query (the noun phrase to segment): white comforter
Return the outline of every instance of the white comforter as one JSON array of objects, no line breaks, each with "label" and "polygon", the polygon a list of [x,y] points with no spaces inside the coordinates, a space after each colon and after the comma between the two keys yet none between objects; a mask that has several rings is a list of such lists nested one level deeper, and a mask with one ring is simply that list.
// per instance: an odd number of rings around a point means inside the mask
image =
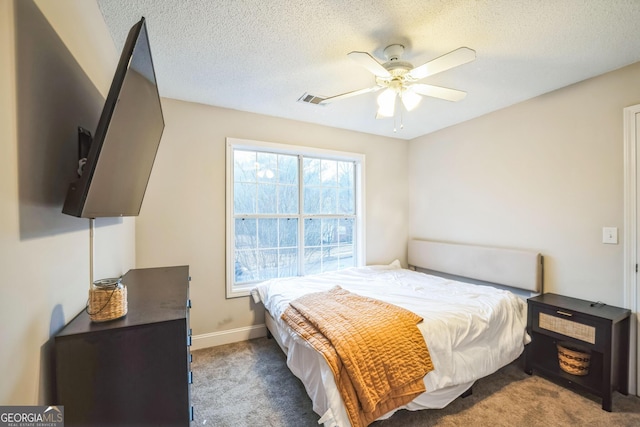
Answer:
[{"label": "white comforter", "polygon": [[[390,265],[355,268],[312,276],[275,279],[261,283],[251,291],[255,302],[262,301],[282,329],[283,324],[279,319],[291,300],[310,292],[325,291],[336,285],[355,293],[389,302],[413,311],[425,319],[418,325],[426,341],[435,369],[425,376],[426,392],[405,407],[410,410],[443,407],[477,380],[494,372],[517,358],[530,338],[526,333],[526,302],[508,291],[454,281],[400,268],[399,263],[395,262]],[[320,421],[326,425],[348,426],[348,420],[329,368],[321,357],[309,357],[309,346],[296,335],[284,335],[280,337],[288,349],[288,366],[303,382],[314,403],[314,410],[322,416]],[[310,365],[316,365],[321,372],[309,373]],[[453,391],[453,396],[440,393],[447,390]],[[429,401],[429,395],[435,397],[435,401]]]}]

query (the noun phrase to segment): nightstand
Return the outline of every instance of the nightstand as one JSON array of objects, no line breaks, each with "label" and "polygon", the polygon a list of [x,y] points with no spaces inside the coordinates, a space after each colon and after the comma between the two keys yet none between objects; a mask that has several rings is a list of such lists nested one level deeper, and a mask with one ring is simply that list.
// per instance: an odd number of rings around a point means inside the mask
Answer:
[{"label": "nightstand", "polygon": [[[594,394],[602,398],[602,409],[612,412],[612,392],[616,390],[626,395],[628,391],[628,382],[630,310],[549,293],[533,297],[528,299],[528,316],[527,331],[532,339],[525,352],[525,372],[531,374],[535,371],[566,386],[575,387]],[[561,369],[558,360],[558,351],[555,345],[560,342],[574,344],[589,351],[591,356],[588,374],[583,376],[573,375]]]}]

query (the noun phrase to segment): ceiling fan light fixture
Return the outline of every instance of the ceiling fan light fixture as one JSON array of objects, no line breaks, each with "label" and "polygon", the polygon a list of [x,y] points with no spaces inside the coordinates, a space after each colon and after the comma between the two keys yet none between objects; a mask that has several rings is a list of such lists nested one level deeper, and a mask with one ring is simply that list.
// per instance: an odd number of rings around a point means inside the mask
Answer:
[{"label": "ceiling fan light fixture", "polygon": [[396,91],[390,88],[387,88],[377,97],[378,109],[377,115],[380,117],[393,117],[395,112],[396,95]]},{"label": "ceiling fan light fixture", "polygon": [[417,107],[421,101],[422,97],[409,88],[402,92],[400,96],[403,104],[407,111],[411,111]]},{"label": "ceiling fan light fixture", "polygon": [[[462,47],[416,67],[410,63],[400,60],[404,51],[404,45],[394,44],[386,47],[383,54],[388,61],[381,63],[367,52],[353,51],[348,54],[349,57],[375,75],[375,86],[327,97],[318,97],[305,93],[298,101],[319,105],[325,105],[331,102],[371,92],[381,91],[377,97],[378,108],[376,118],[394,118],[394,133],[396,112],[399,112],[400,128],[403,128],[403,110],[409,112],[415,110],[421,101],[423,95],[451,101],[460,101],[467,93],[459,90],[418,83],[418,80],[450,69],[474,60],[476,56],[475,51],[466,47]],[[398,102],[403,103],[395,108]]]}]

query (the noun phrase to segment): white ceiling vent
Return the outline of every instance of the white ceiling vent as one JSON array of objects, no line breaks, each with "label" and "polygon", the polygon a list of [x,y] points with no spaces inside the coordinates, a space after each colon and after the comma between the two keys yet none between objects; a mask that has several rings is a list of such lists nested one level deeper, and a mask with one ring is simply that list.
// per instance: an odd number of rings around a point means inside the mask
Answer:
[{"label": "white ceiling vent", "polygon": [[297,101],[302,102],[319,105],[325,105],[320,103],[326,99],[326,98],[321,97],[312,95],[305,92]]}]

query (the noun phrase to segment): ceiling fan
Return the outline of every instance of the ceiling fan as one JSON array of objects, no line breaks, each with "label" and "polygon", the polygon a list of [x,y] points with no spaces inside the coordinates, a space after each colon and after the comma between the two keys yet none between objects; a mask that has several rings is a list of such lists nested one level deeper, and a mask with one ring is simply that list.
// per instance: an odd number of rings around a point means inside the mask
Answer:
[{"label": "ceiling fan", "polygon": [[378,108],[376,118],[393,117],[395,114],[396,104],[399,99],[408,111],[413,110],[419,103],[422,95],[453,101],[458,101],[466,97],[466,92],[458,90],[425,84],[416,83],[422,79],[472,61],[477,57],[475,51],[465,46],[443,55],[420,66],[414,68],[412,64],[399,60],[404,51],[404,46],[399,44],[393,44],[386,47],[383,52],[387,62],[381,64],[367,52],[352,51],[347,56],[364,67],[376,76],[374,86],[329,97],[319,97],[305,93],[299,100],[310,103],[323,105],[338,100],[362,94],[384,90],[377,98]]}]

